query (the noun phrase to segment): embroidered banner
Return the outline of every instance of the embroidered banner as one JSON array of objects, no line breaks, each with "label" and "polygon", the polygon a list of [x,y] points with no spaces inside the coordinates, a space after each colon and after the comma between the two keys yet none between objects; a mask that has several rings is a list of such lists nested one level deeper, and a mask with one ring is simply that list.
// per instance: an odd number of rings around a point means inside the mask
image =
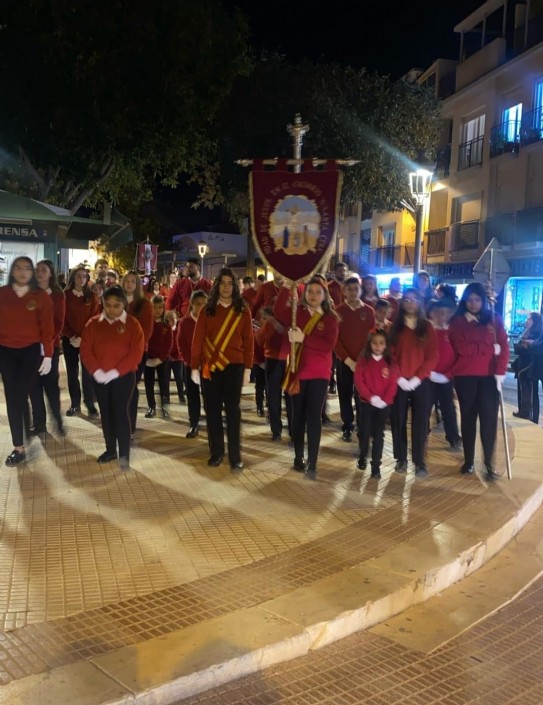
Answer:
[{"label": "embroidered banner", "polygon": [[259,170],[257,161],[249,177],[253,241],[264,262],[277,273],[294,282],[303,281],[317,271],[323,262],[331,253],[337,232],[342,176],[332,161],[328,169],[321,171],[306,169],[301,173],[289,172],[286,167],[271,171]]},{"label": "embroidered banner", "polygon": [[156,272],[157,268],[158,252],[158,246],[150,243],[138,243],[137,248],[137,267],[139,271],[148,276],[152,273]]}]

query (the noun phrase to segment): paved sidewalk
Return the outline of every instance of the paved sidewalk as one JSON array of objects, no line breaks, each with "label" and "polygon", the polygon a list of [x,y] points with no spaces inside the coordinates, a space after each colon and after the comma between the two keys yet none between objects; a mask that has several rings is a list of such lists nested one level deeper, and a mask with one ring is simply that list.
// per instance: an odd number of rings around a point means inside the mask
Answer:
[{"label": "paved sidewalk", "polygon": [[[231,475],[227,464],[217,469],[206,467],[208,451],[205,433],[193,441],[183,438],[188,429],[185,406],[171,404],[171,420],[140,418],[131,471],[122,473],[116,463],[100,466],[94,460],[104,449],[99,423],[84,416],[67,420],[68,437],[49,436],[31,441],[26,465],[0,471],[0,509],[2,520],[0,548],[0,684],[104,654],[278,597],[381,555],[447,521],[490,490],[480,478],[460,476],[461,453],[450,451],[441,432],[434,430],[430,437],[429,468],[432,476],[421,482],[394,472],[388,431],[380,483],[356,469],[356,446],[340,441],[337,397],[329,402],[333,423],[324,430],[318,482],[311,482],[291,470],[292,452],[285,441],[272,444],[268,425],[256,415],[252,396],[248,392],[243,399],[244,458],[247,468],[242,475]],[[1,407],[1,458],[12,450],[4,407]],[[504,472],[503,462],[497,462],[498,471]]]}]

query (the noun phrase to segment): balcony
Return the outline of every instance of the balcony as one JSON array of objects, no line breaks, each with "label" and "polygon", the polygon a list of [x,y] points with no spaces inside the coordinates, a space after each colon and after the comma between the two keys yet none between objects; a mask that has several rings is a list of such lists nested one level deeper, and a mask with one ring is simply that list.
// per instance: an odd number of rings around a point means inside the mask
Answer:
[{"label": "balcony", "polygon": [[503,154],[518,154],[520,143],[520,131],[521,125],[519,121],[506,121],[491,128],[490,141],[490,146],[489,157],[493,158]]},{"label": "balcony", "polygon": [[450,225],[450,248],[451,252],[459,252],[469,250],[477,250],[479,247],[480,220],[473,220],[454,223]]},{"label": "balcony", "polygon": [[483,149],[484,137],[482,136],[459,145],[458,164],[458,171],[482,164],[483,154]]},{"label": "balcony", "polygon": [[521,146],[527,146],[543,139],[543,106],[523,114],[521,124],[519,136]]},{"label": "balcony", "polygon": [[410,244],[390,246],[377,248],[370,252],[369,264],[372,271],[380,270],[391,271],[397,271],[404,267],[412,267],[414,262],[414,243]]},{"label": "balcony", "polygon": [[429,257],[444,255],[445,251],[447,228],[441,228],[425,232],[426,256]]}]

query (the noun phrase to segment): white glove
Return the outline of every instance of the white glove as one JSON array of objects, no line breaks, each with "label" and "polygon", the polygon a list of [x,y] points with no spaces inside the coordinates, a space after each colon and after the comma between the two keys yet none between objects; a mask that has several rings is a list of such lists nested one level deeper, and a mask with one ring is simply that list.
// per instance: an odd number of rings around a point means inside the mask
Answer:
[{"label": "white glove", "polygon": [[419,377],[413,376],[413,377],[409,379],[410,390],[412,391],[419,387],[421,385],[421,381]]},{"label": "white glove", "polygon": [[410,391],[411,389],[410,383],[406,378],[402,377],[400,377],[397,382],[398,386],[403,390],[406,391]]},{"label": "white glove", "polygon": [[119,377],[120,375],[117,369],[113,369],[109,371],[104,373],[104,379],[103,383],[108,384]]},{"label": "white glove", "polygon": [[449,382],[449,378],[448,378],[444,375],[442,373],[438,373],[433,371],[430,374],[430,380],[435,383],[441,384],[445,384]]},{"label": "white glove", "polygon": [[290,328],[288,332],[288,336],[289,342],[293,343],[302,343],[305,337],[305,335],[302,330],[298,327],[294,328]]},{"label": "white glove", "polygon": [[497,343],[494,343],[494,355],[498,356],[501,352],[501,345]]},{"label": "white glove", "polygon": [[146,366],[148,367],[155,368],[161,364],[162,360],[159,358],[148,358],[146,361]]},{"label": "white glove", "polygon": [[497,388],[500,393],[502,392],[503,383],[506,377],[506,375],[500,375],[496,374],[494,376],[496,383]]},{"label": "white glove", "polygon": [[105,376],[106,374],[103,369],[99,368],[101,369],[96,370],[93,376],[96,382],[100,384],[104,384],[105,382]]},{"label": "white glove", "polygon": [[39,375],[44,376],[50,373],[52,365],[52,358],[48,357],[45,357],[42,362],[41,366],[38,370]]},{"label": "white glove", "polygon": [[370,398],[370,402],[372,406],[379,409],[383,409],[387,407],[387,403],[379,396],[375,395]]},{"label": "white glove", "polygon": [[251,370],[246,368],[244,371],[242,386],[247,386],[250,384],[250,380]]},{"label": "white glove", "polygon": [[356,367],[356,362],[352,359],[349,357],[348,357],[344,360],[344,364],[348,366],[354,374]]},{"label": "white glove", "polygon": [[193,383],[199,386],[201,385],[201,382],[200,371],[196,369],[192,369],[194,370],[191,370],[191,379]]},{"label": "white glove", "polygon": [[70,344],[75,348],[79,348],[81,344],[81,337],[80,337],[75,336],[70,339]]}]

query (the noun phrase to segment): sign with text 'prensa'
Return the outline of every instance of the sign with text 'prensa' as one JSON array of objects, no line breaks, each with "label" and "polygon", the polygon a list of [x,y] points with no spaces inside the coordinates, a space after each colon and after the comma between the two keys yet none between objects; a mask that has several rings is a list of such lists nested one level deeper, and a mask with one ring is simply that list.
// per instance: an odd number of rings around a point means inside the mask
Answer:
[{"label": "sign with text 'prensa'", "polygon": [[278,169],[266,172],[255,159],[254,168],[249,177],[252,231],[255,244],[265,264],[277,273],[294,282],[305,280],[318,270],[324,260],[330,255],[337,232],[342,176],[331,161],[324,170],[313,170],[311,160],[306,161],[309,167],[300,173],[289,172],[285,164],[278,163]]}]

